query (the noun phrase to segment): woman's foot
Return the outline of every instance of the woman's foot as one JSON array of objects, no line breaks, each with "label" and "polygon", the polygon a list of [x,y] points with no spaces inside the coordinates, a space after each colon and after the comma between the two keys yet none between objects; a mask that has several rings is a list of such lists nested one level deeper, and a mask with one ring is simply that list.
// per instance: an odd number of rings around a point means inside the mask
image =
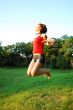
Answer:
[{"label": "woman's foot", "polygon": [[46,78],[47,76],[49,80],[51,77],[50,73],[48,72],[44,74]]},{"label": "woman's foot", "polygon": [[46,77],[47,76],[49,80],[51,78],[51,74],[49,69],[45,69],[45,73],[44,76]]}]

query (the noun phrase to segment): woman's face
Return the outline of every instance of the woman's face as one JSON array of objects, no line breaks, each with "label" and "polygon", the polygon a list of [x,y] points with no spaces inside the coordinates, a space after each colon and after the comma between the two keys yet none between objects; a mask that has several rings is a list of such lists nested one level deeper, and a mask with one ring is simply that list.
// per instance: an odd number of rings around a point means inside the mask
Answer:
[{"label": "woman's face", "polygon": [[36,33],[40,33],[41,28],[42,27],[38,24],[35,29]]}]

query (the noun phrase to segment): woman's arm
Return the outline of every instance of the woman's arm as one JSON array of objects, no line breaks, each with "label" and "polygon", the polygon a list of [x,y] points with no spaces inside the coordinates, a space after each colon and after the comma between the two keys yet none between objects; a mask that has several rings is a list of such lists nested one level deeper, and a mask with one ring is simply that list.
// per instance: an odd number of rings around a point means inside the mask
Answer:
[{"label": "woman's arm", "polygon": [[42,42],[46,45],[49,46],[53,46],[54,45],[56,40],[54,39],[56,38],[48,38],[46,34],[42,34],[43,40]]},{"label": "woman's arm", "polygon": [[53,46],[55,43],[55,39],[53,38],[50,39],[48,38],[47,37],[45,45],[49,46]]}]

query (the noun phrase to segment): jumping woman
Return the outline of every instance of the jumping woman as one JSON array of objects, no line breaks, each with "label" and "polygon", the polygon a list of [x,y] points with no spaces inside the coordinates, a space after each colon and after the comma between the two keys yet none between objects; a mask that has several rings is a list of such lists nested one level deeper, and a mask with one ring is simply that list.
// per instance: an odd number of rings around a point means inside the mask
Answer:
[{"label": "jumping woman", "polygon": [[40,23],[40,25],[39,23],[36,27],[36,36],[34,40],[33,41],[33,55],[32,60],[29,65],[27,72],[28,77],[29,76],[32,76],[45,75],[49,78],[51,77],[50,70],[46,68],[43,68],[43,67],[45,64],[45,60],[44,49],[44,45],[49,45],[47,46],[52,45],[53,45],[55,41],[53,40],[55,39],[48,39],[46,34],[47,30],[47,28],[45,24]]}]

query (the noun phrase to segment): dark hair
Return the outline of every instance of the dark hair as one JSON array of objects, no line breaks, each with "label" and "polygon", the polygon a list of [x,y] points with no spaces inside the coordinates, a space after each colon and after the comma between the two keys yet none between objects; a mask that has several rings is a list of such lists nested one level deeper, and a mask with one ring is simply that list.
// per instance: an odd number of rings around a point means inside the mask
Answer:
[{"label": "dark hair", "polygon": [[41,27],[40,31],[41,35],[43,32],[44,34],[47,32],[47,28],[45,24],[39,23],[38,25],[42,26]]}]

